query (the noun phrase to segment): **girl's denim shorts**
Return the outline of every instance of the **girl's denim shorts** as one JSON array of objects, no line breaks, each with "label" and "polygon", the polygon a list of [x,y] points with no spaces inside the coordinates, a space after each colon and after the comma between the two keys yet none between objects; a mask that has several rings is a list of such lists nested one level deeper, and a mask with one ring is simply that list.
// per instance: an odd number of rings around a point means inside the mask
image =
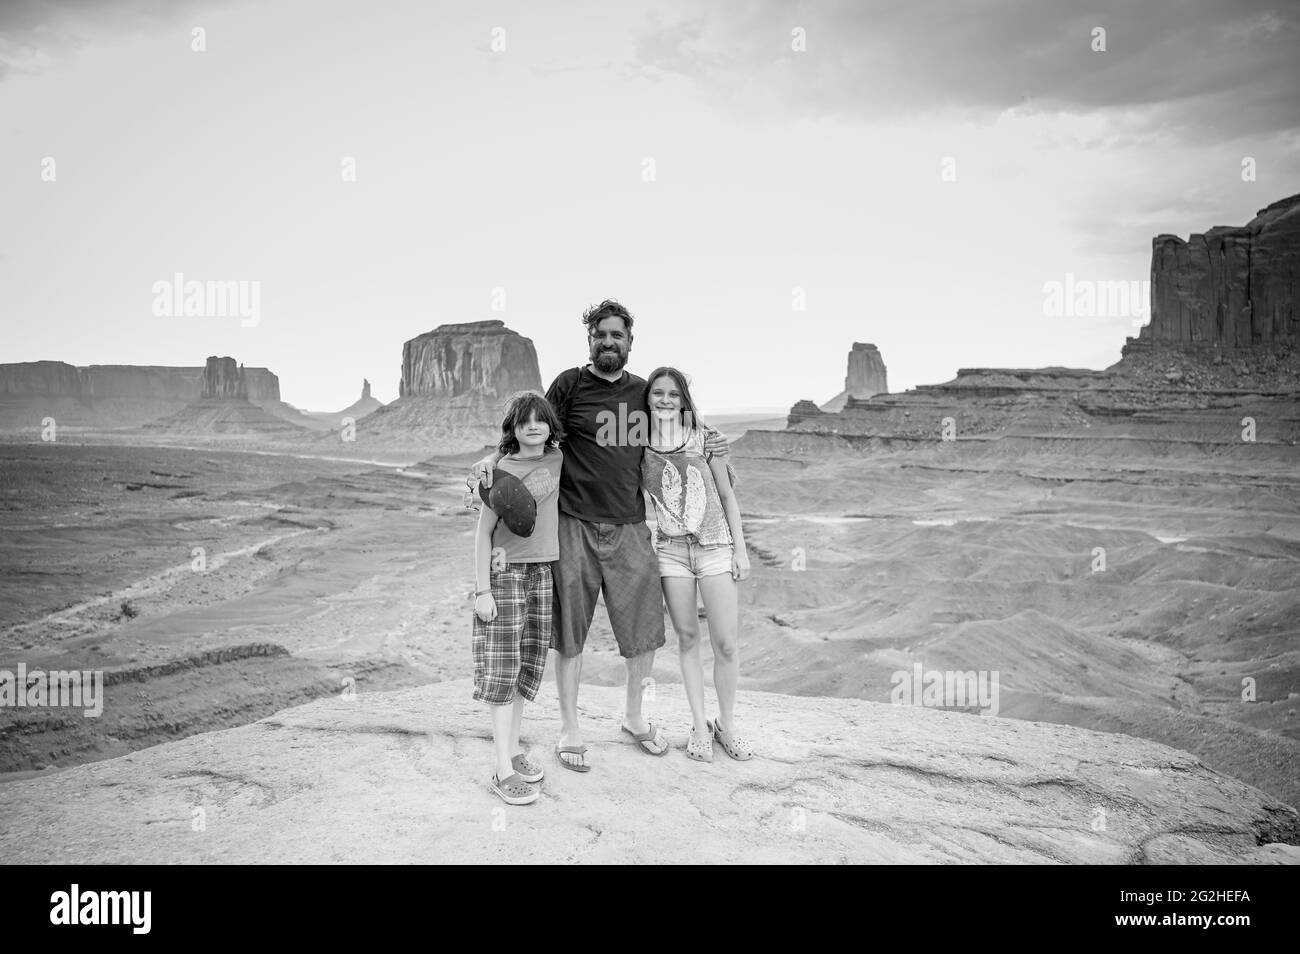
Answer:
[{"label": "girl's denim shorts", "polygon": [[731,573],[734,549],[731,543],[703,545],[695,541],[694,536],[672,537],[657,534],[656,545],[660,576],[672,578],[698,578],[724,573]]}]

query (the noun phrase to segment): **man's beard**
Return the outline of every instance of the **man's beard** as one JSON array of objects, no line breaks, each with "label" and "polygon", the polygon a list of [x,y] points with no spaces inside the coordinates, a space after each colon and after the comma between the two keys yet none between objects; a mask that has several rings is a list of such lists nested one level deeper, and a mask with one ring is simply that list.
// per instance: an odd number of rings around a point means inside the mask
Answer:
[{"label": "man's beard", "polygon": [[609,352],[598,350],[593,350],[592,361],[595,368],[603,373],[614,373],[622,370],[626,363],[627,358],[626,353],[620,350]]}]

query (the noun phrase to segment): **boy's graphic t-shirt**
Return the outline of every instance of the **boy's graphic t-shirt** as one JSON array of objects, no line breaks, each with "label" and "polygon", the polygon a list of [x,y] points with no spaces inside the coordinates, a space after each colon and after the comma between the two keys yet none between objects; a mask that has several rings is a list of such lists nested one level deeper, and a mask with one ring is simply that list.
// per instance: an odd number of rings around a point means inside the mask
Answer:
[{"label": "boy's graphic t-shirt", "polygon": [[541,458],[523,459],[510,455],[499,459],[497,467],[518,478],[536,500],[536,520],[532,534],[527,537],[519,537],[509,530],[504,521],[498,521],[492,531],[492,547],[504,550],[504,561],[510,563],[553,562],[559,558],[558,535],[558,505],[561,469],[564,454],[556,448],[548,446]]}]

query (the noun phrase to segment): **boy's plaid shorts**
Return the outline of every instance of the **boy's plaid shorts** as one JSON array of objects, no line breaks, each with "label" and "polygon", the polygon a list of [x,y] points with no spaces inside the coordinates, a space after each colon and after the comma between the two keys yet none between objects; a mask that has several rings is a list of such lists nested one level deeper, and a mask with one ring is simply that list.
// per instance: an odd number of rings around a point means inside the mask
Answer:
[{"label": "boy's plaid shorts", "polygon": [[509,563],[491,571],[490,586],[497,610],[497,617],[487,624],[473,614],[472,652],[474,663],[474,699],[496,705],[512,704],[518,691],[528,702],[534,700],[541,685],[552,634],[553,580],[550,563]]}]

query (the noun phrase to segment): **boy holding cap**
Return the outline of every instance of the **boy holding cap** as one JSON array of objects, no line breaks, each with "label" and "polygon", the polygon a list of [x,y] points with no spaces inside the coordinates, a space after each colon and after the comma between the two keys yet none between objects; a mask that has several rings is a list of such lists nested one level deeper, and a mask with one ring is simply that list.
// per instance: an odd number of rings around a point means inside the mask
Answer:
[{"label": "boy holding cap", "polygon": [[490,490],[480,484],[479,493],[485,504],[480,513],[475,548],[476,585],[472,643],[474,666],[474,699],[486,702],[491,710],[496,767],[491,789],[510,805],[523,805],[537,801],[543,770],[520,750],[519,735],[524,702],[534,700],[541,684],[552,634],[553,563],[558,557],[558,490],[563,456],[557,445],[562,435],[558,419],[545,397],[534,392],[521,392],[510,398],[502,425],[500,453]]}]

